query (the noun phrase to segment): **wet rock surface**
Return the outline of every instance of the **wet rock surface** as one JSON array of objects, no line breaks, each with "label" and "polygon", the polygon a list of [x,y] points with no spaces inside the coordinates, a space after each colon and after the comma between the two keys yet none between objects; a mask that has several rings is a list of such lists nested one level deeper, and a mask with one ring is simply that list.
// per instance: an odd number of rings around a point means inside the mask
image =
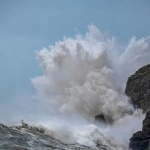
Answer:
[{"label": "wet rock surface", "polygon": [[147,150],[149,149],[150,133],[150,113],[149,111],[146,115],[145,119],[143,121],[143,126],[142,131],[139,131],[133,134],[132,139],[131,137],[129,147],[133,150]]},{"label": "wet rock surface", "polygon": [[150,110],[149,112],[150,108],[150,64],[147,65],[139,69],[136,73],[129,77],[127,82],[127,86],[125,90],[126,95],[128,95],[131,99],[132,104],[136,107],[134,108],[139,108],[143,110],[144,113],[146,113],[146,116],[144,120],[143,119],[143,124],[142,131],[139,131],[133,134],[133,136],[131,137],[129,145],[130,149],[135,150],[150,150]]},{"label": "wet rock surface", "polygon": [[137,108],[141,108],[144,112],[148,112],[146,111],[150,110],[150,64],[147,65],[141,68],[128,78],[127,85],[125,90],[125,94],[131,98],[131,101],[133,105]]},{"label": "wet rock surface", "polygon": [[142,131],[145,132],[150,132],[150,111],[148,112],[147,113],[145,119],[143,121],[143,126]]},{"label": "wet rock surface", "polygon": [[130,149],[135,150],[148,150],[149,144],[150,134],[146,132],[141,131],[137,131],[139,132],[134,133],[131,139],[130,140],[130,144],[129,145]]},{"label": "wet rock surface", "polygon": [[67,144],[53,138],[48,135],[44,134],[44,130],[39,128],[30,126],[24,123],[23,125],[19,126],[8,127],[2,124],[0,124],[0,150],[53,150],[51,149],[60,150],[107,150],[106,146],[102,145],[97,145],[97,147],[89,147],[78,144]]}]

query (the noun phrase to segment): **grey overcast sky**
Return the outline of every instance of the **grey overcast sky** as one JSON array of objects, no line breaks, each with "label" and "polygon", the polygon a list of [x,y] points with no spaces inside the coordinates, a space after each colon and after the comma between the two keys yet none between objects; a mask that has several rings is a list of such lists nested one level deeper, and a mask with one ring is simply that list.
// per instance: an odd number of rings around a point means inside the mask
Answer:
[{"label": "grey overcast sky", "polygon": [[132,36],[136,36],[138,38],[144,37],[150,35],[150,0],[0,0],[0,104],[7,103],[14,99],[17,92],[31,91],[33,90],[30,82],[30,78],[32,78],[40,74],[41,74],[39,66],[35,55],[35,51],[47,46],[52,45],[59,40],[62,40],[64,36],[68,37],[72,37],[78,33],[82,33],[84,34],[87,30],[87,26],[92,23],[96,26],[102,31],[105,32],[105,31],[114,36],[124,43],[128,42],[128,41]]}]

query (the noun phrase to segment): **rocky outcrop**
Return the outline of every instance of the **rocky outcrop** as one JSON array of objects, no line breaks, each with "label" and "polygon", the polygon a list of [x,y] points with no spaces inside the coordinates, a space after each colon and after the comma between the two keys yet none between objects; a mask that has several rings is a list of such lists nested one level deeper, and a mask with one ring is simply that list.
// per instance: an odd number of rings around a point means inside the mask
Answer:
[{"label": "rocky outcrop", "polygon": [[130,144],[129,145],[130,149],[135,150],[148,150],[149,145],[149,141],[150,135],[148,133],[140,131],[139,131],[135,133],[134,133],[131,139],[130,140]]},{"label": "rocky outcrop", "polygon": [[144,112],[148,112],[146,111],[150,110],[150,64],[147,65],[141,68],[134,74],[128,78],[127,85],[125,90],[125,94],[131,98],[131,101],[133,105],[137,108],[141,108]]},{"label": "rocky outcrop", "polygon": [[150,148],[150,110],[146,115],[145,119],[143,121],[143,126],[142,131],[139,131],[133,134],[132,138],[130,139],[130,143],[129,145],[130,149],[135,150],[149,150]]},{"label": "rocky outcrop", "polygon": [[137,131],[139,132],[134,133],[130,140],[130,144],[129,145],[130,149],[135,150],[150,150],[150,110],[149,112],[150,108],[150,64],[147,65],[141,68],[137,71],[133,75],[128,78],[127,85],[125,90],[125,94],[130,97],[132,103],[135,108],[139,108],[143,110],[144,113],[148,112],[147,113],[145,118],[143,121],[143,126],[142,131]]},{"label": "rocky outcrop", "polygon": [[150,134],[150,110],[146,115],[145,119],[143,121],[143,126],[142,131],[145,132],[149,132]]}]

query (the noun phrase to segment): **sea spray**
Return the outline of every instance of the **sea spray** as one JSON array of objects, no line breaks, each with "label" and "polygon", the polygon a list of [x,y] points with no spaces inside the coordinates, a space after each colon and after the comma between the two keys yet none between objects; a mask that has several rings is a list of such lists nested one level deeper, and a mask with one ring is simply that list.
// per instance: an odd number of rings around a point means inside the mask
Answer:
[{"label": "sea spray", "polygon": [[[88,27],[88,31],[85,36],[76,35],[76,38],[66,38],[62,41],[57,42],[55,45],[48,48],[44,48],[37,52],[37,58],[43,71],[43,75],[32,79],[33,86],[37,89],[37,98],[40,102],[54,119],[41,123],[46,127],[47,127],[54,137],[66,141],[69,139],[69,142],[76,142],[90,146],[94,146],[98,143],[106,145],[115,149],[128,149],[128,141],[135,129],[138,130],[141,128],[141,124],[143,117],[142,112],[133,108],[128,97],[124,95],[124,89],[127,78],[139,68],[146,64],[150,63],[150,51],[148,39],[144,38],[139,40],[132,38],[128,45],[125,47],[119,45],[113,37],[109,37],[101,33],[95,26],[92,25]],[[98,127],[92,123],[94,116],[99,114],[103,114],[108,122],[108,126],[105,128]]]}]

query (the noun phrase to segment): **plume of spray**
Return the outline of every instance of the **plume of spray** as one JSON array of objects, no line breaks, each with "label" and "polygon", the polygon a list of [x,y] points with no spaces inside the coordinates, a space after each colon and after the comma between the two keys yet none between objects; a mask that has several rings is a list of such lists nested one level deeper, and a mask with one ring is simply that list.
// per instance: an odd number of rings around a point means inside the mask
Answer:
[{"label": "plume of spray", "polygon": [[[101,33],[94,25],[90,25],[85,36],[78,35],[74,38],[64,38],[64,40],[56,43],[48,48],[44,48],[37,52],[37,58],[43,71],[43,75],[32,79],[32,84],[37,90],[38,99],[47,110],[52,117],[51,121],[44,122],[43,125],[50,129],[51,133],[54,137],[62,139],[62,137],[66,137],[70,135],[68,139],[72,139],[79,143],[94,146],[98,141],[115,149],[127,149],[129,139],[135,130],[135,125],[138,131],[139,130],[144,116],[140,110],[135,110],[130,103],[128,97],[124,95],[124,88],[128,77],[138,69],[146,64],[150,63],[150,50],[148,38],[143,38],[137,41],[135,37],[130,40],[129,44],[125,47],[118,44],[114,38]],[[92,123],[94,116],[99,114],[103,114],[110,125],[106,128],[100,128],[93,124]],[[127,124],[130,120],[130,125]]]}]

